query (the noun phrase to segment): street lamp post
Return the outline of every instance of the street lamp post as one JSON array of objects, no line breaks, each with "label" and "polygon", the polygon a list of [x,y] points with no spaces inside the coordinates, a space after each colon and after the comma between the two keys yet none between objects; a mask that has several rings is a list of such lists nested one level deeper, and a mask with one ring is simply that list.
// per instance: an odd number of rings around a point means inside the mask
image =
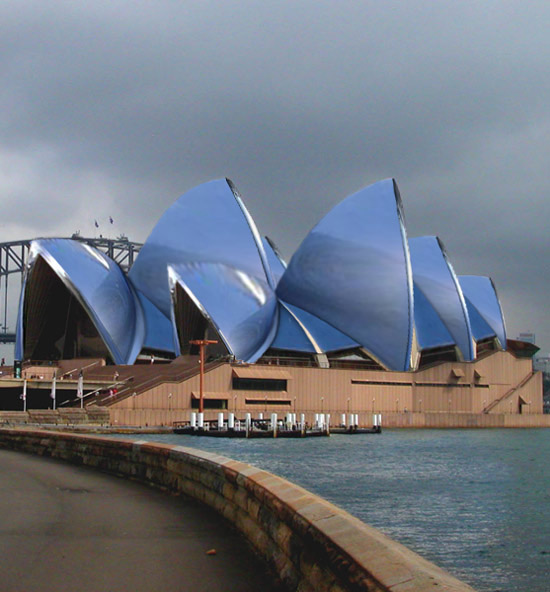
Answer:
[{"label": "street lamp post", "polygon": [[199,346],[200,360],[200,388],[199,409],[199,413],[203,413],[204,409],[204,372],[205,350],[206,346],[210,344],[214,344],[219,343],[215,340],[199,339],[201,340],[193,340],[188,343]]}]

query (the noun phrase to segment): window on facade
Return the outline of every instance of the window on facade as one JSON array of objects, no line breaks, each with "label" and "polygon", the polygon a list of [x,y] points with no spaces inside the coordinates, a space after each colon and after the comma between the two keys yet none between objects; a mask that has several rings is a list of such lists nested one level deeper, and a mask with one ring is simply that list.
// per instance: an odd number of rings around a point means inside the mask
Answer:
[{"label": "window on facade", "polygon": [[[204,409],[228,409],[228,403],[227,399],[216,399],[207,398],[203,399]],[[191,409],[199,409],[199,398],[192,398],[191,403]]]},{"label": "window on facade", "polygon": [[232,380],[232,389],[237,390],[264,391],[287,391],[287,379],[272,379],[250,378],[241,378],[234,376]]},{"label": "window on facade", "polygon": [[248,405],[280,406],[291,406],[291,400],[275,399],[249,399],[245,399],[245,404]]}]

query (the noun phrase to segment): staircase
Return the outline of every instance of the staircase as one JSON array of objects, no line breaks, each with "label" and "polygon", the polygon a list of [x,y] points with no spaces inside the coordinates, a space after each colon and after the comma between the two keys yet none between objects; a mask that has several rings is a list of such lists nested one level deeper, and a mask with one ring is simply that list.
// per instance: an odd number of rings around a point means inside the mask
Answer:
[{"label": "staircase", "polygon": [[483,409],[482,413],[487,414],[499,404],[507,399],[512,396],[515,392],[521,388],[530,381],[535,374],[532,370],[527,376],[522,379],[520,383],[513,387],[509,390],[503,395],[499,398],[493,401],[487,406]]},{"label": "staircase", "polygon": [[[180,383],[200,373],[199,356],[181,356],[170,363],[146,364],[139,364],[131,366],[109,366],[90,368],[90,372],[84,371],[84,382],[105,382],[105,389],[97,394],[85,397],[85,406],[96,405],[103,407],[108,407],[135,394],[138,395],[167,382]],[[205,364],[205,373],[224,364],[227,360],[217,360]],[[108,394],[108,389],[117,389],[115,394]]]}]

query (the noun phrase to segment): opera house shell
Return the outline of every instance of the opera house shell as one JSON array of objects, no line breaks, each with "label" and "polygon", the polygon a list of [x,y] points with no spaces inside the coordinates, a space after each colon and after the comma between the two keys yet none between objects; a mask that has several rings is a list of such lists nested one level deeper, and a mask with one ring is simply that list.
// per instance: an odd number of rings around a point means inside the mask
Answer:
[{"label": "opera house shell", "polygon": [[[383,180],[354,193],[335,206],[310,231],[287,264],[272,241],[260,233],[234,185],[225,178],[203,184],[185,193],[161,216],[127,273],[105,254],[80,241],[68,239],[39,239],[32,242],[19,307],[15,357],[23,363],[35,404],[44,409],[51,405],[44,368],[60,377],[59,388],[67,389],[63,404],[77,406],[75,368],[84,373],[86,406],[108,408],[112,425],[171,425],[175,421],[187,421],[200,400],[210,421],[218,414],[303,413],[309,423],[320,410],[338,417],[356,413],[360,424],[369,425],[375,413],[383,413],[385,425],[442,427],[511,426],[509,418],[522,416],[520,425],[542,415],[542,374],[533,370],[531,357],[538,348],[507,338],[503,313],[495,287],[489,277],[456,274],[442,241],[436,236],[408,237],[400,193],[394,179]],[[198,340],[216,342],[208,346],[205,366],[198,365]],[[10,410],[20,407],[19,392],[14,389]],[[204,394],[199,384],[199,368],[204,368]]]},{"label": "opera house shell", "polygon": [[335,206],[307,235],[287,265],[270,239],[262,237],[233,184],[225,178],[200,185],[183,195],[161,216],[127,275],[104,254],[87,245],[68,239],[41,239],[33,242],[19,308],[16,359],[62,359],[104,357],[111,364],[133,365],[140,353],[170,358],[197,352],[192,342],[207,337],[218,341],[209,354],[249,363],[265,358],[306,358],[327,369],[336,360],[354,360],[382,370],[410,371],[437,360],[475,361],[477,349],[505,350],[507,345],[504,318],[495,288],[490,278],[456,275],[441,241],[435,236],[408,239],[400,194],[393,178],[362,189]]}]

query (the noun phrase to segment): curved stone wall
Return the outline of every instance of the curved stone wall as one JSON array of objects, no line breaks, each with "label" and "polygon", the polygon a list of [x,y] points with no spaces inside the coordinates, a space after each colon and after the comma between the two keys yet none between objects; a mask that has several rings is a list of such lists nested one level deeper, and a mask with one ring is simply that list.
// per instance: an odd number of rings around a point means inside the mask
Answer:
[{"label": "curved stone wall", "polygon": [[220,513],[244,534],[259,553],[270,563],[288,589],[303,592],[383,591],[404,592],[466,592],[472,589],[421,557],[335,506],[306,490],[270,473],[219,455],[180,446],[78,434],[67,434],[41,430],[19,429],[0,429],[0,447],[54,457],[134,479],[172,492],[184,494],[206,503]]}]

